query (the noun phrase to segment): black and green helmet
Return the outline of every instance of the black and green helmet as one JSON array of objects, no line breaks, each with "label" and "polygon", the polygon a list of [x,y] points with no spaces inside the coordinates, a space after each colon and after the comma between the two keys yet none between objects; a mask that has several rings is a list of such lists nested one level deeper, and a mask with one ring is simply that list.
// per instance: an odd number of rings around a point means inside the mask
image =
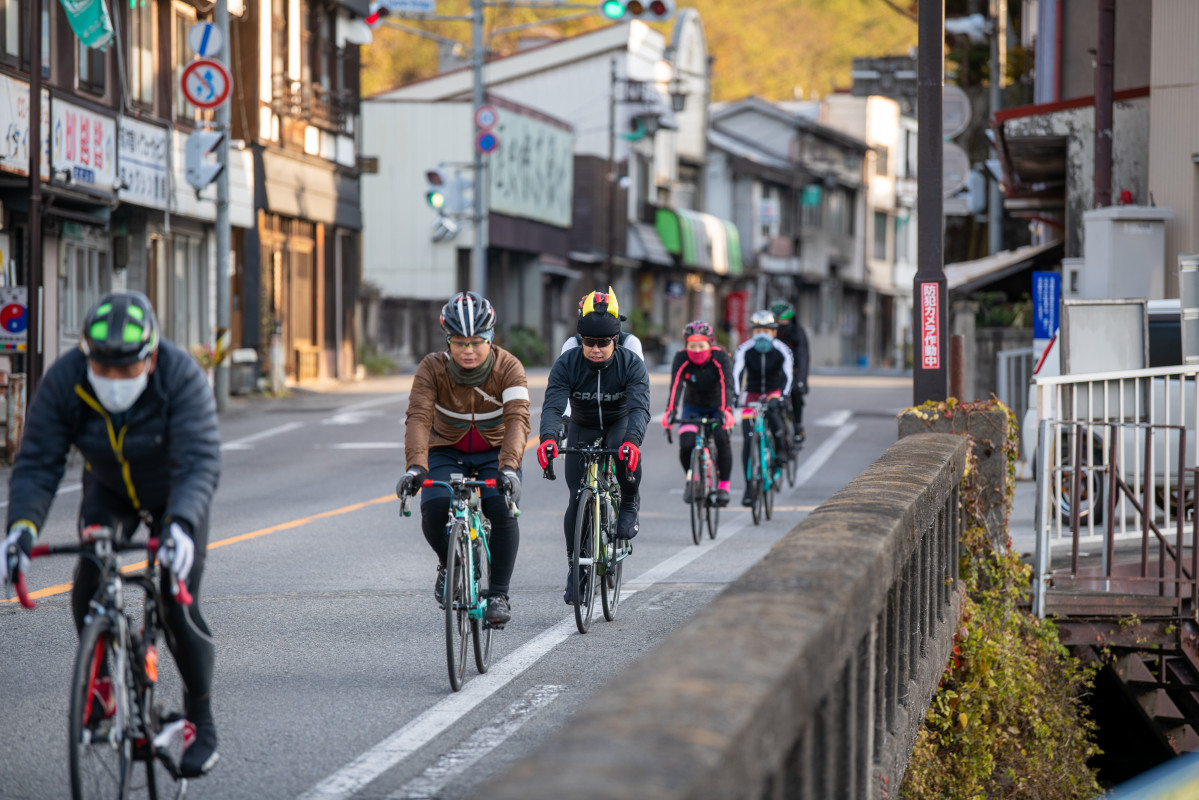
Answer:
[{"label": "black and green helmet", "polygon": [[769,308],[774,314],[777,320],[781,322],[787,322],[795,318],[795,310],[793,305],[786,301],[777,301]]},{"label": "black and green helmet", "polygon": [[149,299],[139,292],[120,292],[105,296],[90,311],[85,322],[79,347],[88,358],[107,365],[124,366],[144,360],[157,350],[159,342],[158,323]]}]

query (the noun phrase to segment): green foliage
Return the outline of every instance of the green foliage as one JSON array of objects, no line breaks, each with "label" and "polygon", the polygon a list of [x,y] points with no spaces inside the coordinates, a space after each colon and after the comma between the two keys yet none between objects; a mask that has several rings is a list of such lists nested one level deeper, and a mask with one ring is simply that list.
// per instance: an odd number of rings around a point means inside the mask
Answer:
[{"label": "green foliage", "polygon": [[[714,62],[712,100],[731,100],[755,94],[774,100],[791,100],[801,91],[808,97],[850,87],[852,58],[906,53],[918,43],[915,19],[876,0],[824,0],[747,4],[733,0],[689,0],[681,5],[699,9]],[[437,73],[438,45],[432,41],[381,25],[374,30],[374,44],[362,49],[362,92],[364,97]],[[486,13],[487,46],[492,58],[515,53],[520,37],[539,35],[569,37],[608,25],[597,10],[595,14],[571,22],[554,23],[549,12],[507,7],[489,8]],[[413,21],[413,27],[469,43],[469,24],[461,22]],[[440,0],[438,13],[448,15],[469,13],[469,0]],[[492,30],[543,19],[543,27],[490,37]],[[655,27],[669,40],[674,21]],[[907,10],[915,4],[902,0],[890,4]]]},{"label": "green foliage", "polygon": [[375,376],[394,374],[398,369],[396,364],[393,360],[379,352],[376,346],[363,343],[359,344],[358,362],[363,365],[368,375]]},{"label": "green foliage", "polygon": [[[982,522],[983,501],[975,452],[982,443],[973,442],[962,490],[964,522],[960,579],[965,591],[961,625],[954,638],[953,653],[917,738],[900,795],[908,800],[1031,798],[1071,800],[1097,797],[1102,792],[1086,761],[1099,752],[1093,742],[1094,724],[1086,715],[1081,697],[1093,683],[1094,668],[1082,666],[1059,641],[1055,625],[1032,615],[1021,605],[1029,590],[1031,571],[1009,547],[994,548]],[[1008,460],[1007,503],[1012,495],[1017,444],[1015,420],[1010,410],[997,401],[928,403],[910,411],[929,420],[1003,407],[1009,418],[1009,439],[1000,445]]]},{"label": "green foliage", "polygon": [[510,330],[506,342],[501,343],[503,347],[519,359],[523,365],[527,366],[545,363],[547,347],[545,342],[534,329],[523,326],[513,326]]},{"label": "green foliage", "polygon": [[976,327],[1001,327],[1024,328],[1032,327],[1032,304],[1030,295],[1025,292],[1019,301],[1009,302],[1004,292],[977,292],[972,297],[978,304],[978,311],[976,315]]}]

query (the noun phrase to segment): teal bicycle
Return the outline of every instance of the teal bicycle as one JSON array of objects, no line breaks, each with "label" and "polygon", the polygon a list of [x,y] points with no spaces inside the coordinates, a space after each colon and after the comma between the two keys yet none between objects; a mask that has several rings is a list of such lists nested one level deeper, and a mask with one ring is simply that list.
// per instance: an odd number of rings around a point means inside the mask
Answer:
[{"label": "teal bicycle", "polygon": [[743,419],[752,417],[754,421],[746,442],[749,454],[746,470],[747,485],[753,501],[751,507],[752,518],[755,525],[759,524],[763,516],[769,521],[772,515],[774,494],[779,487],[781,475],[776,456],[773,439],[766,420],[767,402],[757,401],[747,404],[742,413]]},{"label": "teal bicycle", "polygon": [[[481,481],[466,479],[462,474],[452,474],[449,482],[427,479],[422,483],[423,488],[442,487],[451,492],[451,510],[446,530],[450,541],[447,553],[444,605],[447,664],[452,691],[460,691],[464,681],[468,638],[472,640],[475,665],[480,675],[487,672],[490,662],[493,631],[504,626],[486,622],[484,618],[488,601],[491,558],[489,549],[491,524],[481,509],[480,488],[496,488],[496,479]],[[412,495],[402,494],[400,498],[402,515],[410,517],[409,503]],[[521,512],[505,493],[509,513],[517,518]]]}]

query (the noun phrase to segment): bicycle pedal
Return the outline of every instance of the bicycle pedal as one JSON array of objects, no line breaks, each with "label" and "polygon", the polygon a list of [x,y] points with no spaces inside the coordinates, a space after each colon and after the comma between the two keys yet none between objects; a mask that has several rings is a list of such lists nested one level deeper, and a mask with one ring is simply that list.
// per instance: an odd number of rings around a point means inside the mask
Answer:
[{"label": "bicycle pedal", "polygon": [[484,621],[484,629],[500,630],[504,630],[507,623],[500,622],[490,621]]}]

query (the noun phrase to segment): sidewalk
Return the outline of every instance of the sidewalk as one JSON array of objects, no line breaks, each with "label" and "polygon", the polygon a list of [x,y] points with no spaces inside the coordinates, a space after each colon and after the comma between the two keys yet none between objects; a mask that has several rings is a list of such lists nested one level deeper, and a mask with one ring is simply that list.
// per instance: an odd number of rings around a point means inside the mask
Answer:
[{"label": "sidewalk", "polygon": [[1026,561],[1031,562],[1035,548],[1035,518],[1036,480],[1017,480],[1008,527],[1012,548]]}]

